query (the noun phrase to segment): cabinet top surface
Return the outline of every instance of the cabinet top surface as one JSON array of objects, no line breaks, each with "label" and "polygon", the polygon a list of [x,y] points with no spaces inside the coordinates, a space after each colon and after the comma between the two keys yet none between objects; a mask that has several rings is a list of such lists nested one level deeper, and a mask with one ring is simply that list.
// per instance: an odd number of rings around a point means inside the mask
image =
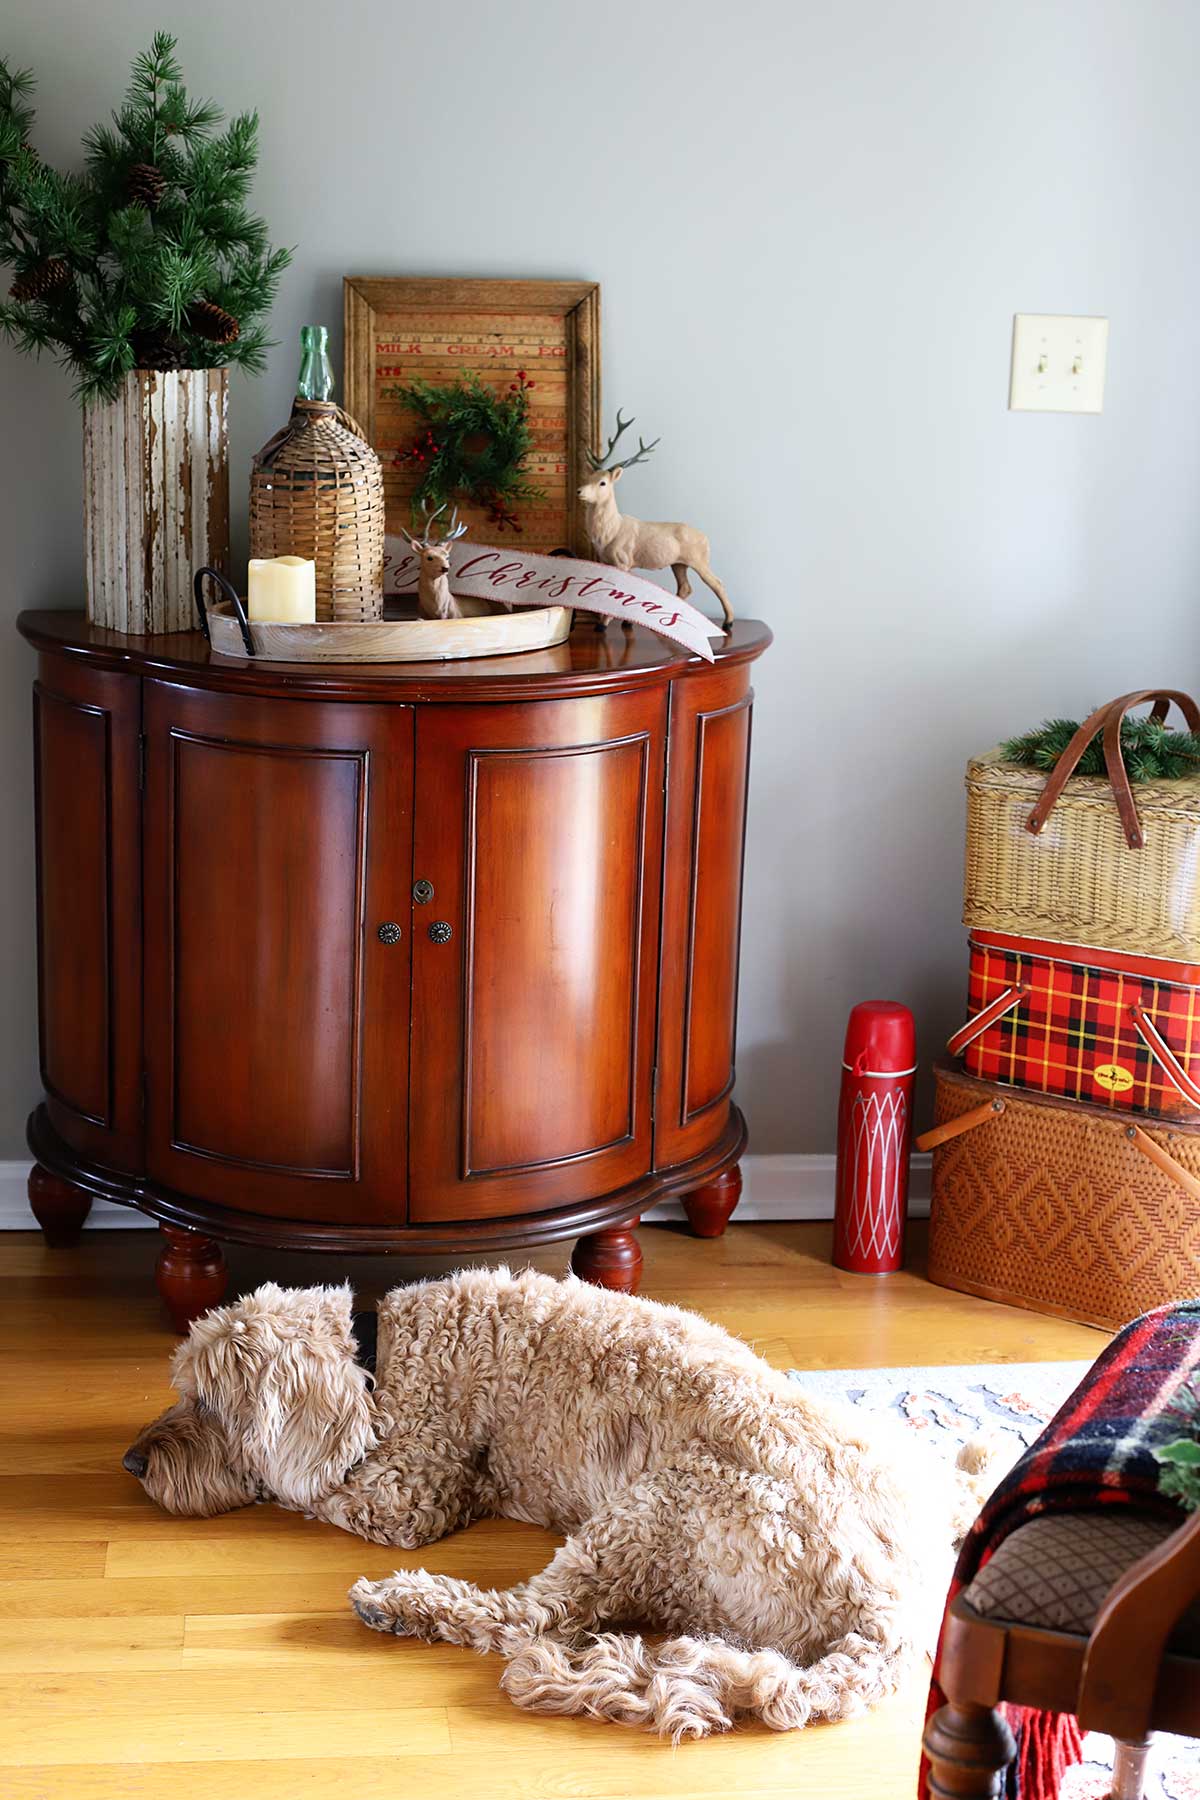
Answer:
[{"label": "cabinet top surface", "polygon": [[[566,642],[545,650],[471,660],[394,664],[280,663],[227,657],[212,652],[200,631],[134,637],[89,624],[82,611],[26,610],[18,617],[18,630],[36,648],[84,658],[93,666],[176,682],[248,693],[301,694],[330,699],[454,700],[539,698],[601,692],[703,673],[709,664],[642,628],[611,624],[601,632],[588,619],[578,622]],[[725,639],[712,643],[717,666],[753,660],[770,644],[772,633],[760,620],[737,619]]]}]

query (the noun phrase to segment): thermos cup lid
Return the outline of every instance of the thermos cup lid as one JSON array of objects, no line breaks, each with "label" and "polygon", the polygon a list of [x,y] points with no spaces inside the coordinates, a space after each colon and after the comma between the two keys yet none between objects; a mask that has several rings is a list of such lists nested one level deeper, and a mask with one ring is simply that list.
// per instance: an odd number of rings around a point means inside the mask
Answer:
[{"label": "thermos cup lid", "polygon": [[914,1018],[911,1010],[900,1002],[874,1000],[856,1004],[849,1015],[844,1050],[844,1065],[854,1073],[903,1074],[912,1072],[916,1062]]}]

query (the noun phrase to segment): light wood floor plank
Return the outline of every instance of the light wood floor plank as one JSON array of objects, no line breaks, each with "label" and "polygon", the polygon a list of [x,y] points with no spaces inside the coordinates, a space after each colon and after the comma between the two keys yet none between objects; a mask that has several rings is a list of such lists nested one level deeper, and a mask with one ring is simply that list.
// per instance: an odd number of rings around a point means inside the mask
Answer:
[{"label": "light wood floor plank", "polygon": [[23,1619],[0,1620],[0,1673],[67,1670],[152,1669],[179,1669],[183,1660],[184,1624],[183,1617],[124,1617],[80,1618],[70,1614],[44,1616],[32,1608]]},{"label": "light wood floor plank", "polygon": [[104,1574],[112,1579],[188,1577],[206,1581],[213,1576],[243,1575],[258,1578],[274,1574],[316,1571],[335,1572],[351,1582],[370,1565],[386,1564],[385,1573],[393,1569],[422,1567],[496,1585],[525,1580],[547,1563],[561,1540],[534,1526],[505,1521],[489,1522],[486,1538],[471,1529],[415,1552],[369,1545],[350,1534],[305,1521],[305,1532],[242,1537],[236,1521],[229,1517],[223,1534],[180,1541],[149,1536],[126,1539],[109,1545]]},{"label": "light wood floor plank", "polygon": [[64,1711],[30,1720],[0,1720],[0,1767],[21,1767],[48,1761],[57,1766],[119,1761],[130,1765],[169,1763],[173,1761],[234,1762],[287,1758],[309,1760],[342,1759],[348,1746],[366,1756],[385,1755],[398,1744],[422,1757],[449,1752],[451,1745],[445,1708],[300,1711],[284,1710],[232,1711],[219,1716],[139,1710],[110,1711],[103,1713]]},{"label": "light wood floor plank", "polygon": [[[33,1721],[67,1712],[97,1714],[127,1711],[135,1698],[138,1708],[161,1715],[213,1715],[264,1711],[264,1696],[274,1692],[284,1697],[290,1710],[345,1711],[347,1698],[369,1695],[372,1708],[392,1710],[486,1706],[495,1694],[505,1713],[512,1707],[497,1693],[501,1662],[460,1652],[455,1646],[374,1641],[356,1621],[348,1621],[340,1658],[310,1654],[262,1662],[252,1677],[234,1660],[206,1667],[184,1660],[185,1678],[177,1670],[140,1670],[134,1687],[123,1670],[13,1673],[0,1674],[0,1714]],[[343,1680],[330,1673],[332,1661],[360,1665]]]},{"label": "light wood floor plank", "polygon": [[92,1578],[102,1576],[110,1547],[102,1540],[83,1541],[66,1540],[45,1542],[15,1542],[0,1547],[0,1581],[12,1581]]},{"label": "light wood floor plank", "polygon": [[[523,1579],[546,1562],[557,1540],[530,1527],[490,1520],[416,1555],[377,1547],[272,1507],[254,1507],[213,1520],[177,1520],[158,1513],[119,1462],[140,1425],[167,1404],[171,1344],[150,1281],[155,1238],[134,1232],[91,1234],[75,1252],[48,1252],[34,1234],[0,1239],[0,1428],[0,1795],[3,1800],[126,1800],[139,1791],[169,1792],[172,1800],[390,1800],[413,1793],[453,1800],[772,1800],[800,1794],[845,1800],[912,1800],[924,1691],[922,1679],[864,1719],[780,1737],[757,1727],[676,1749],[617,1726],[523,1714],[498,1689],[502,1663],[448,1646],[398,1642],[364,1630],[345,1595],[352,1579],[418,1563],[497,1585]],[[829,1268],[829,1227],[741,1225],[706,1243],[670,1227],[643,1230],[646,1293],[705,1313],[752,1342],[778,1368],[1090,1358],[1103,1346],[1103,1334],[930,1287],[915,1269],[882,1281],[857,1280]],[[329,1277],[325,1259],[233,1249],[233,1288],[245,1291],[267,1277],[300,1284]],[[343,1270],[366,1305],[397,1277],[387,1260],[349,1259]],[[531,1259],[552,1274],[565,1270],[566,1247]],[[445,1265],[404,1265],[404,1273],[438,1273]]]}]

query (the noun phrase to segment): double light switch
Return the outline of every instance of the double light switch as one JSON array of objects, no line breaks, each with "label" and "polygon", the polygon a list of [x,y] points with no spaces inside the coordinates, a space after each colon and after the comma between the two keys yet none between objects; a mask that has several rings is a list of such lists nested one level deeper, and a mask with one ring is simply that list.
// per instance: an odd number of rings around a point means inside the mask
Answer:
[{"label": "double light switch", "polygon": [[1010,410],[1042,410],[1098,414],[1102,413],[1108,332],[1107,318],[1042,315],[1016,315],[1014,319],[1009,404]]}]

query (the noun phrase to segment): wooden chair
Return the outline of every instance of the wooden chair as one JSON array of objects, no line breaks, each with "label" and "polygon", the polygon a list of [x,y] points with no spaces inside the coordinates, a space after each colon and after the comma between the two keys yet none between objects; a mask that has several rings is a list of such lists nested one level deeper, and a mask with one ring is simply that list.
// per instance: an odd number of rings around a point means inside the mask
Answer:
[{"label": "wooden chair", "polygon": [[1149,1734],[1155,1730],[1200,1737],[1200,1512],[1175,1528],[1169,1519],[1114,1506],[1086,1512],[1045,1514],[1014,1531],[950,1608],[944,1630],[939,1677],[947,1702],[930,1720],[923,1739],[931,1773],[927,1791],[932,1800],[989,1800],[1004,1793],[1004,1770],[1015,1752],[1013,1736],[997,1707],[1001,1702],[1077,1715],[1081,1726],[1117,1739],[1113,1800],[1141,1800]]}]

